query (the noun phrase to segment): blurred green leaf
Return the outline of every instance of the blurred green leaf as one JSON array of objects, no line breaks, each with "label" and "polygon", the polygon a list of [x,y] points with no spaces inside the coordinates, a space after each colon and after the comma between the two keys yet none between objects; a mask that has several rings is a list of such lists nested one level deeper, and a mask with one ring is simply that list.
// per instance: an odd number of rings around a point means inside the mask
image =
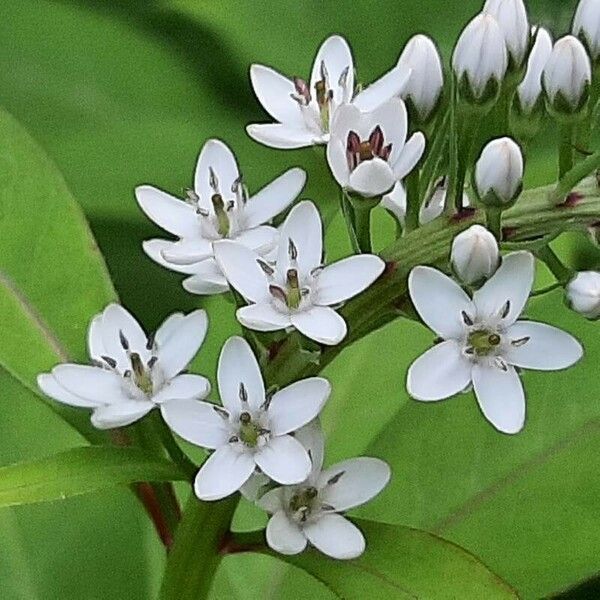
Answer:
[{"label": "blurred green leaf", "polygon": [[483,598],[487,600],[517,598],[514,591],[473,556],[461,548],[429,533],[409,528],[362,520],[356,522],[368,540],[367,550],[359,559],[344,561],[331,559],[312,549],[295,556],[274,555],[306,571],[322,583],[333,593],[334,597],[346,600],[435,598],[436,600],[473,599]]},{"label": "blurred green leaf", "polygon": [[151,482],[185,480],[185,474],[172,462],[155,458],[150,458],[138,448],[122,448],[102,446],[88,446],[68,450],[45,458],[0,467],[0,507],[39,503],[60,500],[113,487],[117,485],[147,481]]}]

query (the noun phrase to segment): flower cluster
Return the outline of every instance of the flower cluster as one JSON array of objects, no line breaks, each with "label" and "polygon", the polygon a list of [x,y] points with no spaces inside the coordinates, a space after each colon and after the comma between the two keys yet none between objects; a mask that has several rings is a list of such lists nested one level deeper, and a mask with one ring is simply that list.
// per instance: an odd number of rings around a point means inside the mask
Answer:
[{"label": "flower cluster", "polygon": [[[331,264],[324,260],[322,219],[316,204],[307,199],[294,204],[307,181],[303,169],[293,167],[251,196],[232,152],[221,140],[207,140],[198,157],[193,184],[181,199],[148,184],[136,188],[136,198],[145,215],[177,239],[144,241],[144,251],[158,264],[187,276],[182,286],[194,295],[231,294],[245,336],[228,338],[221,350],[217,371],[219,402],[209,401],[210,383],[204,376],[186,373],[208,330],[205,311],[171,315],[154,334],[148,336],[130,313],[114,303],[92,319],[87,339],[91,365],[63,364],[38,377],[40,389],[59,402],[92,410],[92,424],[101,429],[129,426],[157,407],[166,425],[183,440],[210,451],[192,485],[199,500],[216,501],[239,491],[271,515],[265,532],[268,546],[286,555],[300,552],[309,544],[335,559],[359,557],[366,545],[361,532],[343,513],[373,498],[390,480],[390,468],[380,459],[359,457],[324,468],[324,439],[318,418],[332,391],[328,380],[318,376],[322,356],[379,327],[393,315],[419,320],[436,334],[436,343],[409,366],[405,389],[416,401],[437,401],[472,390],[484,417],[499,431],[512,435],[524,428],[526,409],[520,369],[555,370],[567,368],[582,358],[583,350],[577,339],[551,325],[522,318],[534,283],[536,257],[551,269],[573,309],[591,319],[600,317],[600,272],[572,273],[549,246],[554,230],[533,239],[502,226],[505,214],[522,197],[525,162],[522,148],[548,117],[561,123],[559,187],[577,171],[576,136],[590,124],[600,95],[600,1],[582,0],[575,16],[572,33],[553,43],[548,31],[530,25],[523,0],[489,0],[461,33],[453,52],[451,81],[446,81],[436,44],[423,34],[411,37],[391,70],[369,86],[357,86],[351,49],[341,36],[328,37],[318,50],[309,79],[287,77],[264,65],[252,65],[249,76],[256,96],[274,122],[248,125],[247,132],[254,140],[280,150],[325,144],[327,163],[340,188],[340,202],[354,254]],[[394,216],[405,260],[385,260],[372,252],[371,211],[380,205]],[[266,370],[282,346],[313,358],[291,378],[282,361],[282,385]],[[372,305],[357,328],[343,305],[373,286]],[[390,273],[403,271],[406,288],[391,289],[379,306],[376,292]],[[445,255],[429,254],[416,229],[430,232],[428,246],[446,240]],[[500,243],[511,235],[514,251],[502,256]],[[574,201],[561,195],[558,201],[565,210]],[[483,116],[494,126],[480,131]]]}]

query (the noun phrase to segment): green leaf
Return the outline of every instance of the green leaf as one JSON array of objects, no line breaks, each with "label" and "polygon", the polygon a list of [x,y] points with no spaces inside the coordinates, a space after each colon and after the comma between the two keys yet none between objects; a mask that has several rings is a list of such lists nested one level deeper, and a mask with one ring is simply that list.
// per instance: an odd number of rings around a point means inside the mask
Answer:
[{"label": "green leaf", "polygon": [[348,561],[332,560],[312,548],[296,556],[285,556],[270,552],[274,556],[306,571],[326,586],[335,598],[346,600],[365,600],[386,598],[390,600],[432,598],[437,600],[474,599],[499,600],[516,599],[518,594],[471,554],[454,544],[426,532],[400,526],[395,526],[363,520],[355,520],[367,539],[367,550],[360,558]]},{"label": "green leaf", "polygon": [[186,476],[177,465],[169,461],[149,457],[138,448],[122,448],[102,446],[88,446],[67,450],[55,455],[32,461],[18,463],[0,467],[0,507],[46,502],[64,499],[120,485],[148,481],[152,482],[185,480]]}]

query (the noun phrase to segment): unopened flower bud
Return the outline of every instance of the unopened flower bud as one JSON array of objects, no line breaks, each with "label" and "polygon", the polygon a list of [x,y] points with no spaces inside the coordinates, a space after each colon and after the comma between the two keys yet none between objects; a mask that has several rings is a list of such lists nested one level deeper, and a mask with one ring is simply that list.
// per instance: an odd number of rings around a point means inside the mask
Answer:
[{"label": "unopened flower bud", "polygon": [[567,35],[557,41],[554,46],[543,72],[543,84],[549,110],[557,116],[568,116],[573,115],[581,111],[585,105],[589,96],[589,89],[591,81],[591,63],[583,45],[578,39],[571,35]]},{"label": "unopened flower bud", "polygon": [[491,277],[497,269],[499,261],[499,251],[497,242],[493,235],[483,226],[476,224],[461,233],[454,238],[451,251],[451,263],[458,277],[465,283],[471,285]]},{"label": "unopened flower bud", "polygon": [[495,101],[498,95],[502,81],[506,73],[508,62],[507,48],[504,35],[496,19],[489,14],[482,14],[476,16],[465,28],[461,34],[455,47],[452,59],[453,69],[458,80],[460,96],[469,102],[479,105]]},{"label": "unopened flower bud", "polygon": [[578,36],[584,43],[587,47],[593,61],[600,59],[600,0],[581,0],[577,8],[574,18],[572,30],[573,35]]},{"label": "unopened flower bud", "polygon": [[522,188],[523,166],[523,158],[520,148],[516,142],[509,137],[494,139],[485,146],[475,166],[475,184],[478,195],[481,201],[488,206],[505,207],[516,199]]},{"label": "unopened flower bud", "polygon": [[433,41],[425,35],[419,34],[412,37],[407,43],[398,61],[398,66],[411,71],[409,79],[401,95],[404,100],[415,108],[419,121],[426,121],[437,106],[443,87],[443,72],[439,53]]},{"label": "unopened flower bud", "polygon": [[495,18],[503,32],[512,64],[516,67],[520,67],[523,62],[529,41],[529,28],[527,14],[523,0],[487,0],[484,5],[483,12],[489,14]]},{"label": "unopened flower bud", "polygon": [[566,290],[567,299],[572,309],[590,319],[595,319],[600,317],[600,273],[593,271],[585,271],[577,274],[568,284]]},{"label": "unopened flower bud", "polygon": [[541,77],[545,66],[552,51],[553,46],[551,37],[547,30],[541,27],[533,34],[536,38],[528,60],[525,76],[517,89],[517,94],[521,111],[525,114],[531,113],[534,109],[540,98],[542,90]]}]

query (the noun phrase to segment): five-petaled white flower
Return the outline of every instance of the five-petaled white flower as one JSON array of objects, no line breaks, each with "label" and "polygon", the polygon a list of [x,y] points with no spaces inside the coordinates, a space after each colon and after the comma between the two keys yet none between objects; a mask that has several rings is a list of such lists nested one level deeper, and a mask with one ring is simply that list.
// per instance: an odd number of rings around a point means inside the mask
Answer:
[{"label": "five-petaled white flower", "polygon": [[324,441],[319,425],[314,423],[298,431],[296,437],[308,448],[312,463],[312,471],[306,480],[299,485],[278,487],[267,492],[256,503],[272,515],[266,529],[267,544],[275,551],[289,555],[298,554],[304,550],[308,542],[325,554],[337,559],[352,559],[362,554],[365,548],[365,540],[363,534],[350,520],[339,514],[365,503],[381,492],[390,479],[390,468],[384,461],[375,458],[363,457],[346,460],[323,470]]},{"label": "five-petaled white flower", "polygon": [[479,405],[485,417],[499,430],[506,433],[516,433],[522,429],[525,419],[525,396],[516,368],[547,370],[557,370],[571,366],[582,357],[582,346],[569,334],[547,324],[529,321],[517,321],[527,301],[532,286],[535,266],[533,256],[527,252],[516,252],[505,256],[497,272],[470,298],[457,283],[436,269],[420,266],[413,269],[409,277],[409,292],[416,309],[426,325],[444,340],[417,359],[410,367],[407,378],[407,392],[417,400],[432,401],[444,399],[463,391],[472,384]]},{"label": "five-petaled white flower", "polygon": [[88,333],[88,351],[94,365],[64,364],[56,366],[52,372],[38,375],[38,385],[45,394],[58,401],[73,406],[93,409],[91,420],[95,427],[105,429],[126,426],[141,418],[158,405],[164,418],[170,403],[175,399],[205,398],[210,390],[210,383],[204,376],[181,373],[197,353],[204,339],[208,325],[206,314],[202,309],[187,314],[176,313],[167,318],[154,335],[147,336],[133,316],[121,306],[113,303],[91,320]]},{"label": "five-petaled white flower", "polygon": [[342,188],[356,192],[366,197],[378,196],[387,192],[395,185],[402,186],[401,180],[416,166],[425,149],[425,136],[420,132],[416,132],[407,140],[408,123],[406,107],[401,99],[395,97],[371,112],[363,112],[352,105],[343,106],[337,111],[332,124],[331,137],[327,147],[327,159],[333,175]]},{"label": "five-petaled white flower", "polygon": [[256,253],[240,244],[229,241],[222,241],[215,244],[215,257],[230,283],[250,304],[237,310],[237,318],[246,327],[261,331],[273,331],[294,327],[306,336],[322,344],[336,345],[345,337],[347,330],[346,322],[332,307],[358,294],[374,282],[384,270],[385,264],[378,256],[366,254],[349,257],[327,266],[322,266],[322,223],[318,210],[312,202],[304,201],[292,208],[281,229],[275,264],[265,261]]},{"label": "five-petaled white flower", "polygon": [[303,188],[306,178],[304,171],[296,167],[288,170],[251,197],[240,174],[236,160],[230,149],[221,141],[212,138],[206,142],[199,156],[195,172],[194,189],[187,192],[187,201],[182,201],[163,191],[151,186],[145,185],[136,188],[136,196],[140,206],[147,216],[165,230],[181,239],[176,242],[159,239],[145,241],[143,247],[148,256],[164,267],[190,275],[183,283],[183,287],[189,292],[197,294],[214,294],[228,291],[227,281],[214,261],[212,244],[215,240],[233,239],[262,254],[271,250],[277,242],[277,229],[266,224],[277,214],[290,205]]},{"label": "five-petaled white flower", "polygon": [[305,448],[290,434],[315,418],[319,413],[330,393],[330,385],[326,379],[314,377],[298,381],[270,395],[266,394],[263,380],[258,363],[246,341],[239,337],[232,337],[224,344],[219,361],[217,375],[220,396],[223,406],[192,400],[172,401],[165,419],[172,430],[191,443],[214,451],[199,470],[194,483],[195,494],[202,500],[217,500],[238,491],[249,479],[257,468],[274,481],[283,484],[299,483],[307,477],[311,468],[310,458]]},{"label": "five-petaled white flower", "polygon": [[309,83],[299,77],[287,78],[268,66],[253,64],[250,70],[251,82],[256,96],[265,109],[277,122],[247,125],[247,133],[255,140],[273,148],[288,149],[327,143],[333,117],[340,106],[351,102],[362,110],[370,110],[389,99],[400,94],[410,75],[410,70],[400,66],[392,69],[364,90],[354,96],[354,68],[351,50],[345,39],[336,34],[325,40],[317,52]]}]

